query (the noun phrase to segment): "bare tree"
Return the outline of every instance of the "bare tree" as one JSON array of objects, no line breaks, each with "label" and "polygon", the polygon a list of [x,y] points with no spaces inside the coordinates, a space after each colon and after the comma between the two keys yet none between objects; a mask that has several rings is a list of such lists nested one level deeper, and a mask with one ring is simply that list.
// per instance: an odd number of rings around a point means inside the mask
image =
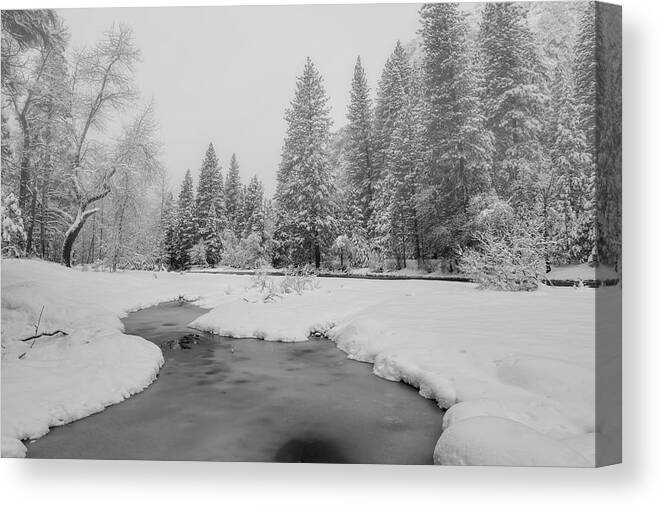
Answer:
[{"label": "bare tree", "polygon": [[92,204],[107,196],[111,190],[110,182],[124,161],[116,158],[109,167],[95,167],[92,160],[87,159],[88,149],[93,142],[90,138],[92,131],[102,129],[112,112],[122,109],[135,100],[136,94],[133,84],[133,68],[139,57],[139,50],[134,47],[132,29],[120,25],[106,33],[105,39],[90,51],[80,53],[75,58],[72,74],[72,87],[74,99],[71,135],[73,140],[73,150],[70,179],[76,211],[69,216],[70,224],[65,234],[62,251],[62,262],[67,266],[71,266],[72,249],[77,237],[88,218],[98,211],[98,208],[89,208]]},{"label": "bare tree", "polygon": [[[153,104],[149,104],[132,122],[124,126],[123,131],[114,148],[114,164],[118,169],[116,176],[117,181],[113,189],[113,194],[116,198],[114,203],[114,239],[111,249],[111,269],[115,272],[122,257],[132,254],[132,247],[138,238],[129,239],[131,226],[130,213],[133,212],[134,222],[143,219],[136,210],[146,208],[145,204],[148,199],[157,197],[156,188],[160,178],[163,174],[162,166],[159,160],[160,145],[156,139],[156,125],[153,114]],[[154,195],[150,196],[150,189]]]}]

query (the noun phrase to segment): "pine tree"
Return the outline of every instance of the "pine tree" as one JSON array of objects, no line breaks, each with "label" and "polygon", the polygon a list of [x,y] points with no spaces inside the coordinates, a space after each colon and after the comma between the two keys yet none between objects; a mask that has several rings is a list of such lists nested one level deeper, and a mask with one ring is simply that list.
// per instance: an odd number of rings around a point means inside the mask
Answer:
[{"label": "pine tree", "polygon": [[491,145],[490,138],[485,130],[478,102],[476,81],[466,38],[467,26],[457,4],[426,4],[421,9],[421,30],[423,53],[423,87],[425,143],[427,149],[426,160],[427,172],[431,183],[442,185],[442,194],[452,201],[449,206],[464,209],[472,195],[487,189],[490,185],[489,170]]},{"label": "pine tree", "polygon": [[420,109],[423,142],[421,146],[423,153],[422,183],[417,200],[417,211],[420,218],[420,229],[430,255],[455,256],[459,246],[465,241],[464,227],[466,210],[471,197],[490,188],[490,167],[493,148],[491,136],[486,129],[478,97],[476,70],[471,62],[471,52],[467,39],[467,25],[458,4],[439,4],[425,4],[420,11],[421,22],[422,70],[422,102]]},{"label": "pine tree", "polygon": [[418,262],[418,267],[422,267],[422,241],[420,233],[420,222],[416,205],[416,198],[418,191],[422,156],[421,99],[419,72],[414,71],[406,104],[396,121],[386,159],[386,184],[390,190],[390,198],[388,212],[390,222],[389,235],[391,250],[394,254],[399,268],[406,267],[406,260],[412,253]]},{"label": "pine tree", "polygon": [[597,62],[596,75],[596,123],[594,144],[596,153],[595,162],[595,186],[597,227],[597,250],[599,262],[621,269],[622,243],[622,60],[622,27],[621,10],[618,6],[601,3],[593,3],[595,11],[596,57]]},{"label": "pine tree", "polygon": [[589,179],[592,191],[591,197],[592,203],[584,207],[594,213],[595,218],[593,235],[596,245],[593,260],[620,267],[622,234],[621,229],[622,188],[621,183],[622,144],[621,137],[621,78],[622,74],[621,45],[621,15],[619,10],[610,5],[588,2],[579,21],[579,30],[574,51],[574,75],[579,123],[584,134],[590,151],[591,163]]},{"label": "pine tree", "polygon": [[161,238],[159,248],[160,265],[165,265],[172,269],[176,268],[177,257],[176,244],[177,216],[177,207],[172,192],[167,192],[162,199],[162,208],[160,228],[161,232]]},{"label": "pine tree", "polygon": [[295,96],[285,115],[287,130],[277,177],[276,199],[278,208],[277,233],[283,248],[284,257],[289,261],[299,264],[313,262],[316,267],[320,267],[323,251],[330,246],[335,222],[333,203],[334,188],[328,157],[328,147],[331,121],[329,116],[328,101],[321,76],[312,62],[308,57],[303,73],[297,80]]},{"label": "pine tree", "polygon": [[552,90],[553,102],[555,111],[551,114],[553,129],[549,153],[552,171],[549,183],[555,187],[549,197],[553,202],[559,216],[558,224],[549,223],[546,229],[556,228],[556,250],[562,257],[558,261],[586,261],[594,248],[594,209],[588,204],[593,201],[594,191],[592,180],[593,165],[589,146],[586,139],[586,133],[580,124],[579,107],[575,98],[575,92],[569,81],[558,69]]},{"label": "pine tree", "polygon": [[221,221],[216,211],[215,205],[212,201],[207,218],[207,220],[203,228],[199,232],[204,249],[206,257],[206,263],[213,266],[219,262],[220,260],[222,249],[221,236],[222,234]]},{"label": "pine tree", "polygon": [[375,187],[377,183],[373,169],[372,150],[372,114],[367,79],[359,56],[355,65],[347,117],[348,122],[346,144],[344,149],[347,197],[346,202],[351,223],[350,227],[352,233],[366,236],[373,209],[373,201],[375,197]]},{"label": "pine tree", "polygon": [[380,80],[375,110],[373,139],[374,149],[374,169],[377,174],[383,170],[393,131],[399,114],[405,107],[410,84],[411,70],[405,51],[401,43],[397,41],[394,51],[387,60]]},{"label": "pine tree", "polygon": [[176,257],[175,261],[177,269],[184,269],[190,264],[190,258],[189,254],[191,249],[196,242],[197,233],[196,218],[196,209],[195,200],[193,192],[193,182],[190,170],[187,170],[182,183],[177,204],[177,211],[175,237],[175,245]]},{"label": "pine tree", "polygon": [[244,237],[246,237],[253,233],[258,233],[263,239],[265,230],[265,221],[264,198],[263,187],[257,176],[253,176],[245,189],[245,193],[243,203],[243,224],[244,228],[242,232]]},{"label": "pine tree", "polygon": [[580,126],[583,130],[587,143],[592,149],[591,157],[595,158],[596,98],[597,48],[597,43],[595,30],[596,12],[595,2],[586,2],[583,13],[579,20],[578,32],[574,48],[573,69],[573,80],[575,84],[575,92]]},{"label": "pine tree", "polygon": [[488,3],[484,7],[480,29],[480,44],[484,83],[484,96],[486,112],[486,125],[493,134],[495,143],[494,182],[497,190],[506,198],[512,197],[514,203],[529,204],[535,200],[536,178],[540,173],[540,168],[546,163],[540,141],[542,130],[543,104],[546,98],[540,79],[541,69],[532,33],[527,23],[527,13],[525,7],[517,3]]},{"label": "pine tree", "polygon": [[228,171],[226,178],[224,190],[226,215],[229,228],[234,232],[237,237],[241,236],[242,227],[241,220],[242,190],[242,186],[239,173],[239,166],[235,154],[232,154]]},{"label": "pine tree", "polygon": [[407,106],[411,80],[411,69],[404,48],[398,40],[393,52],[387,60],[380,80],[375,110],[373,134],[373,162],[372,166],[374,178],[377,183],[374,188],[373,211],[370,218],[369,229],[369,235],[372,239],[373,251],[382,256],[386,254],[391,244],[391,233],[390,208],[392,196],[392,188],[388,185],[389,177],[387,162],[394,131],[399,117]]},{"label": "pine tree", "polygon": [[[221,222],[223,228],[226,224],[226,217],[224,205],[224,197],[222,176],[213,144],[211,142],[206,151],[205,156],[200,169],[195,205],[195,215],[198,230],[202,230],[208,222],[212,204]],[[201,239],[205,240],[208,238],[202,237]]]}]

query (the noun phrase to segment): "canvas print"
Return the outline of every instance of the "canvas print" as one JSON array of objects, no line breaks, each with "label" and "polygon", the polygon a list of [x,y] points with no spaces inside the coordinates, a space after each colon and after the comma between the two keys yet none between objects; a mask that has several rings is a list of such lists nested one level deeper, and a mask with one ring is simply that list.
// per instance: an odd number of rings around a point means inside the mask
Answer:
[{"label": "canvas print", "polygon": [[598,2],[440,3],[2,10],[2,276],[1,451],[3,457],[248,462],[595,467],[621,460],[621,154],[621,8]]}]

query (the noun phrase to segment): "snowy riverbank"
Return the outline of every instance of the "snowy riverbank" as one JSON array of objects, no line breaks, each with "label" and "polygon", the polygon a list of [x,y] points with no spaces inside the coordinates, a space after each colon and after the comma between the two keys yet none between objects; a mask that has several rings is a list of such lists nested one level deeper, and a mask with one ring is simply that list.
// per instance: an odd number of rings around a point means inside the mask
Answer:
[{"label": "snowy riverbank", "polygon": [[[305,340],[311,331],[323,331],[353,359],[374,363],[374,373],[386,379],[406,381],[447,410],[443,433],[435,449],[435,462],[442,464],[561,465],[590,466],[594,463],[595,290],[545,288],[536,293],[503,293],[478,291],[470,284],[449,282],[321,279],[318,290],[287,296],[272,303],[257,302],[250,278],[244,276],[191,274],[111,273],[78,272],[43,262],[3,260],[2,269],[2,456],[24,454],[21,439],[40,437],[52,426],[83,417],[142,389],[153,380],[162,360],[160,350],[143,340],[123,335],[120,317],[129,311],[181,296],[199,297],[199,305],[215,308],[192,323],[198,329],[235,336],[255,336],[270,340]],[[45,308],[40,331],[64,329],[70,336],[39,339],[22,360],[18,358],[29,346],[19,340],[32,334],[42,304]],[[603,289],[617,299],[620,288]]]}]

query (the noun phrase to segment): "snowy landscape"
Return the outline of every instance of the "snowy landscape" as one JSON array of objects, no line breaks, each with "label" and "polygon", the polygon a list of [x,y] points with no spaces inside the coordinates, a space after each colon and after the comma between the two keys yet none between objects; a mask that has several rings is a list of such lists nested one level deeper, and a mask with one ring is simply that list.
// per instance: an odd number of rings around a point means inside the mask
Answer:
[{"label": "snowy landscape", "polygon": [[[17,457],[592,467],[619,461],[621,391],[605,391],[601,381],[620,384],[621,272],[621,50],[619,9],[589,2],[451,4],[185,9],[108,9],[101,17],[106,27],[90,45],[79,28],[98,16],[93,9],[2,11],[2,444],[1,457]],[[285,25],[298,18],[320,34],[313,53],[279,52],[271,80],[249,79],[249,68],[275,60],[267,51],[229,43],[232,63],[246,59],[246,75],[231,75],[236,99],[194,114],[237,123],[217,142],[216,120],[188,128],[181,103],[161,108],[160,98],[180,85],[166,83],[150,48],[157,40],[148,25],[165,26],[177,11],[190,20],[241,25],[249,15]],[[380,36],[328,41],[322,27],[330,11],[347,26],[367,15],[384,23]],[[227,100],[201,84],[197,100]],[[346,101],[332,94],[341,67]],[[216,47],[204,45],[190,59],[215,55]],[[356,56],[346,63],[335,57],[345,49]],[[231,78],[220,73],[212,81],[222,83]],[[254,147],[244,154],[232,145]]]}]

